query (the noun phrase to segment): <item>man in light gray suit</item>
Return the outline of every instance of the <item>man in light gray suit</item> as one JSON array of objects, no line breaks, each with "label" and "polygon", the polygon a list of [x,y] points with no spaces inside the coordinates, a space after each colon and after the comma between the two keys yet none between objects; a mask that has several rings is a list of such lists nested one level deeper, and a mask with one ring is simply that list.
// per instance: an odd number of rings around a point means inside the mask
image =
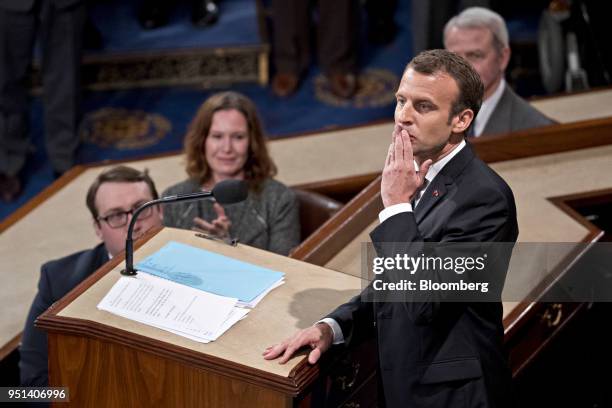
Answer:
[{"label": "man in light gray suit", "polygon": [[479,74],[485,87],[484,97],[482,106],[467,136],[475,137],[503,133],[549,125],[556,123],[545,116],[516,94],[504,80],[504,74],[510,58],[509,37],[505,22],[500,15],[488,9],[479,7],[471,7],[449,20],[444,29],[444,44],[446,49],[459,55],[469,61]]}]

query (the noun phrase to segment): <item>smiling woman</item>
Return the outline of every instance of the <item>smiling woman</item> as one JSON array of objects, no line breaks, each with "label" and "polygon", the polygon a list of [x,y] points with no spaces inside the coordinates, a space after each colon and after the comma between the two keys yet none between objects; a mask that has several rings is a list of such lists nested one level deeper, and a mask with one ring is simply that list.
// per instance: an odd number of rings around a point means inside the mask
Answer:
[{"label": "smiling woman", "polygon": [[162,195],[182,194],[211,189],[219,182],[228,179],[242,179],[249,183],[249,196],[245,202],[224,206],[210,201],[173,204],[164,208],[164,225],[172,227],[197,230],[217,236],[237,238],[243,243],[285,255],[299,243],[300,231],[298,204],[294,193],[284,185],[272,179],[277,170],[269,155],[260,121],[254,103],[245,96],[235,92],[225,92],[212,95],[202,104],[190,126],[185,139],[186,167],[188,179],[167,189]]}]

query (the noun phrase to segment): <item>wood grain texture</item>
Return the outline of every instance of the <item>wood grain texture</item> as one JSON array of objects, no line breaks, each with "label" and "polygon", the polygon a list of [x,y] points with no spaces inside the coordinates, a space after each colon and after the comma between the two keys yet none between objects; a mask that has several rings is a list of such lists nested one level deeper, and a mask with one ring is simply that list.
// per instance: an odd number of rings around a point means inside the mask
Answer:
[{"label": "wood grain texture", "polygon": [[290,257],[318,265],[325,265],[329,260],[352,240],[354,236],[368,226],[379,211],[383,208],[380,196],[380,179],[376,178],[360,193],[295,249]]},{"label": "wood grain texture", "polygon": [[346,202],[353,198],[371,183],[378,175],[378,173],[370,173],[372,174],[358,175],[348,177],[333,179],[324,181],[301,184],[293,187],[316,192],[330,197],[342,202]]},{"label": "wood grain texture", "polygon": [[478,138],[470,141],[479,157],[485,162],[490,163],[544,155],[612,144],[612,117],[602,119],[596,119],[566,124],[562,124],[527,130],[483,138]]},{"label": "wood grain texture", "polygon": [[232,379],[185,363],[162,357],[127,346],[120,342],[108,342],[79,335],[75,335],[50,333],[49,338],[51,385],[68,387],[70,391],[70,406],[79,407],[97,406],[120,407],[286,407],[291,407],[291,396],[238,380]]},{"label": "wood grain texture", "polygon": [[542,319],[547,310],[551,310],[554,304],[548,303],[531,303],[528,312],[523,314],[521,318],[521,324],[516,326],[511,337],[505,335],[505,347],[508,352],[509,362],[511,371],[514,378],[521,375],[538,356],[544,350],[554,341],[573,320],[587,309],[587,303],[577,303],[563,302],[555,305],[560,305],[562,314],[559,323],[553,327],[549,327]]}]

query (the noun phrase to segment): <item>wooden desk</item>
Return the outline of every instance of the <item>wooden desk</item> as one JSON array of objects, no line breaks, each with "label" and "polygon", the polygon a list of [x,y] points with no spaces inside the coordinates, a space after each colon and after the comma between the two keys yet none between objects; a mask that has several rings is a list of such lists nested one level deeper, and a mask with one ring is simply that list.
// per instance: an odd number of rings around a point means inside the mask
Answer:
[{"label": "wooden desk", "polygon": [[199,238],[192,232],[165,228],[141,246],[135,253],[135,262],[149,255],[171,240],[202,248],[286,273],[286,283],[273,291],[245,318],[214,342],[202,344],[156,328],[122,318],[100,310],[96,306],[119,278],[122,259],[113,259],[40,317],[37,324],[49,332],[50,385],[70,387],[70,406],[119,406],[142,407],[160,406],[221,407],[286,407],[298,404],[318,406],[309,394],[322,366],[309,366],[303,352],[284,365],[262,359],[262,353],[265,348],[312,324],[325,314],[360,291],[361,279],[246,246],[231,247],[225,244]]}]

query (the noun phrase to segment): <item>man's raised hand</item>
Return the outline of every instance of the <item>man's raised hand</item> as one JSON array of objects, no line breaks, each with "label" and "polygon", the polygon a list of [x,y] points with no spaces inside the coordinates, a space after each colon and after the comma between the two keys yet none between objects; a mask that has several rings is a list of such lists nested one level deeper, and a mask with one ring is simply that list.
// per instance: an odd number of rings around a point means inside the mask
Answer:
[{"label": "man's raised hand", "polygon": [[381,190],[381,196],[385,207],[401,203],[409,203],[418,189],[422,186],[427,172],[432,163],[431,158],[421,164],[418,173],[414,167],[414,156],[410,139],[409,133],[398,125],[395,125],[392,137],[392,142],[389,147],[388,153],[382,175]]}]

